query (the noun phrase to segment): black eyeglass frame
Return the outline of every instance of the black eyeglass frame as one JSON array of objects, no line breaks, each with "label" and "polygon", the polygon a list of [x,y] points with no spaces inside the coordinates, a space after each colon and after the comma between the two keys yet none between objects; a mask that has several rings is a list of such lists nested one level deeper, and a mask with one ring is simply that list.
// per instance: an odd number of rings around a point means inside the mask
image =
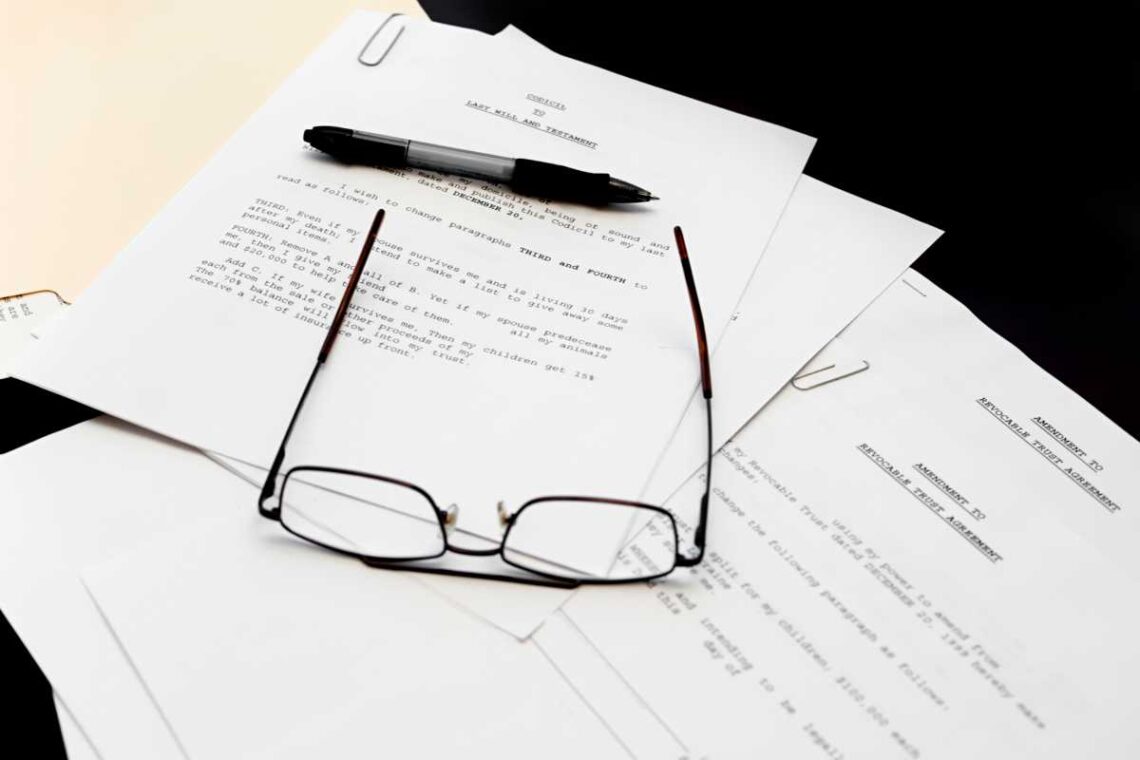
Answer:
[{"label": "black eyeglass frame", "polygon": [[[314,366],[291,418],[259,496],[258,506],[261,516],[278,522],[290,534],[324,548],[359,559],[370,567],[497,580],[570,589],[583,585],[606,585],[649,581],[666,576],[678,567],[691,567],[700,563],[704,557],[712,463],[712,384],[704,321],[681,227],[673,227],[696,329],[701,368],[701,381],[707,420],[707,454],[705,468],[705,488],[701,499],[698,523],[694,533],[695,552],[687,555],[681,553],[676,519],[672,513],[659,506],[629,500],[587,496],[555,495],[532,498],[504,518],[504,532],[496,548],[476,549],[453,545],[448,538],[448,529],[454,513],[440,509],[428,491],[410,482],[362,471],[313,465],[297,465],[286,471],[276,507],[268,506],[277,489],[277,482],[288,442],[319,370],[327,360],[345,317],[385,216],[385,211],[381,209],[376,213]],[[672,566],[656,575],[625,578],[587,578],[559,576],[511,561],[504,552],[512,529],[520,516],[530,507],[552,501],[608,504],[647,510],[664,516],[671,527],[675,550]],[[324,543],[294,530],[282,519],[281,508],[289,482],[295,473],[320,472],[369,479],[411,489],[428,500],[439,524],[443,545],[438,553],[415,557],[390,558],[369,556]],[[526,573],[522,576],[480,572],[471,570],[410,564],[440,557],[449,552],[469,556],[499,556],[503,562]]]}]

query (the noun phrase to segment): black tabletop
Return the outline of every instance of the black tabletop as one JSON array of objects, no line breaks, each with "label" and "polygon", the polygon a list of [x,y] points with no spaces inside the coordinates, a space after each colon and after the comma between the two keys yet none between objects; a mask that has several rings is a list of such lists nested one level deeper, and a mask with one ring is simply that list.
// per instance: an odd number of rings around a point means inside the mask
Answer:
[{"label": "black tabletop", "polygon": [[[962,302],[981,319],[1132,434],[1140,438],[1140,400],[1133,391],[1140,360],[1134,345],[1140,319],[1140,67],[1135,44],[1122,37],[1136,27],[1134,17],[1102,15],[1088,4],[1054,16],[1040,5],[1031,13],[991,4],[974,8],[961,4],[702,3],[673,10],[665,3],[583,0],[567,3],[536,3],[531,0],[420,0],[433,19],[494,32],[510,22],[559,52],[681,93],[813,135],[820,140],[806,169],[811,176],[944,229],[946,233],[915,266]],[[13,705],[2,742],[38,758],[63,757],[48,686],[6,624],[0,644],[6,702]],[[10,379],[0,381],[0,452],[91,415],[90,411]]]},{"label": "black tabletop", "polygon": [[[51,687],[5,618],[0,615],[0,689],[11,713],[1,723],[0,748],[8,748],[8,752],[0,752],[0,756],[17,756],[49,759],[66,757],[53,703]],[[95,416],[94,411],[58,396],[10,378],[0,380],[0,454],[77,423]]]}]

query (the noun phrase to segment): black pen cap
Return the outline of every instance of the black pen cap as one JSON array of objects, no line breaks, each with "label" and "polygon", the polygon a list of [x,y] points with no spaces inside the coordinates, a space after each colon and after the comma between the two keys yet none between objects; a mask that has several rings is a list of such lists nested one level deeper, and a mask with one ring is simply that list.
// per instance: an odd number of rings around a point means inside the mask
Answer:
[{"label": "black pen cap", "polygon": [[314,141],[320,141],[338,138],[352,138],[354,134],[353,130],[348,128],[329,126],[318,126],[304,130],[303,139],[310,144],[317,147]]},{"label": "black pen cap", "polygon": [[318,126],[304,130],[303,139],[313,147],[345,163],[386,167],[400,167],[406,165],[407,141],[353,130],[348,128],[328,126]]}]

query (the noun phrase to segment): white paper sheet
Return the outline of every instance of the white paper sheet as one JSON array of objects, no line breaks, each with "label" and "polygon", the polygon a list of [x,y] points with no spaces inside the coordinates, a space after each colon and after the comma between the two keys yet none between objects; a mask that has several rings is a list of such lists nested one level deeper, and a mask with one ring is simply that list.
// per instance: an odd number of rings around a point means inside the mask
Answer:
[{"label": "white paper sheet", "polygon": [[236,500],[247,497],[249,487],[221,470],[201,454],[105,417],[80,424],[0,456],[0,521],[0,606],[99,754],[109,758],[183,758],[183,754],[77,575],[82,564],[110,559],[122,551],[167,532],[185,530],[199,521],[241,511]]},{"label": "white paper sheet", "polygon": [[[1134,646],[1140,621],[1125,603],[1140,576],[1132,541],[1140,509],[1139,444],[992,332],[921,275],[909,271],[812,364],[868,362],[869,370],[806,392],[788,388],[717,456],[707,561],[669,584],[580,591],[562,610],[655,715],[696,755],[726,758],[763,753],[792,758],[834,757],[1135,757],[1140,744],[1126,689],[1140,672]],[[645,725],[616,711],[608,720],[628,744],[645,733]],[[572,681],[590,677],[579,655],[557,663]],[[676,495],[684,499],[703,487],[695,478]]]},{"label": "white paper sheet", "polygon": [[620,741],[630,756],[636,758],[682,758],[690,756],[690,748],[630,687],[566,615],[559,611],[549,616],[527,642],[542,651]]},{"label": "white paper sheet", "polygon": [[[296,430],[287,465],[305,462],[382,472],[426,487],[440,505],[460,504],[462,525],[485,536],[499,534],[495,506],[552,493],[590,493],[635,498],[687,400],[698,367],[693,328],[670,230],[683,223],[712,334],[724,328],[814,143],[809,138],[593,69],[461,30],[410,21],[381,67],[362,67],[355,56],[383,16],[359,12],[339,28],[118,259],[75,307],[74,317],[33,352],[20,377],[185,442],[267,466],[309,371],[363,230],[379,205],[390,211],[345,330]],[[648,207],[593,209],[530,200],[462,178],[342,166],[301,147],[301,130],[316,123],[348,124],[442,143],[556,160],[637,180],[664,197]],[[710,173],[707,167],[729,161],[766,167],[762,174]],[[621,118],[626,111],[653,115],[652,122]]]},{"label": "white paper sheet", "polygon": [[68,760],[101,760],[92,745],[75,719],[56,693],[53,698],[63,741]]},{"label": "white paper sheet", "polygon": [[84,574],[90,590],[193,757],[312,757],[315,752],[341,757],[370,747],[376,754],[406,757],[436,757],[481,750],[511,757],[623,757],[620,746],[534,647],[520,645],[397,572],[361,572],[360,563],[298,541],[251,513],[143,550]]}]

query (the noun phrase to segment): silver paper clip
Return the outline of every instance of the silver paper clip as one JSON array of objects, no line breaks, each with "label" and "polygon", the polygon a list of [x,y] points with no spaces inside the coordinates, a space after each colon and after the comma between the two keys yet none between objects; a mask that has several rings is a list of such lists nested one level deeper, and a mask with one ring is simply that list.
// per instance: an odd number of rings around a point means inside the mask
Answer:
[{"label": "silver paper clip", "polygon": [[[870,366],[868,362],[864,360],[855,363],[839,365],[833,363],[815,370],[798,375],[791,380],[791,385],[798,390],[803,391],[809,390],[855,375],[867,370]],[[821,373],[826,373],[832,370],[836,371],[820,377]],[[805,378],[813,378],[815,379],[804,382]]]},{"label": "silver paper clip", "polygon": [[53,294],[61,305],[70,305],[70,303],[66,300],[56,291],[49,289],[41,289],[32,291],[7,295],[0,295],[0,302],[5,302],[30,296],[48,293]]},{"label": "silver paper clip", "polygon": [[378,26],[363,47],[358,55],[358,62],[366,66],[374,67],[378,65],[384,60],[404,31],[406,25],[401,24],[395,34],[379,54],[373,53],[373,57],[366,57],[377,38],[389,23],[395,18],[405,14],[399,13],[392,13]]}]

